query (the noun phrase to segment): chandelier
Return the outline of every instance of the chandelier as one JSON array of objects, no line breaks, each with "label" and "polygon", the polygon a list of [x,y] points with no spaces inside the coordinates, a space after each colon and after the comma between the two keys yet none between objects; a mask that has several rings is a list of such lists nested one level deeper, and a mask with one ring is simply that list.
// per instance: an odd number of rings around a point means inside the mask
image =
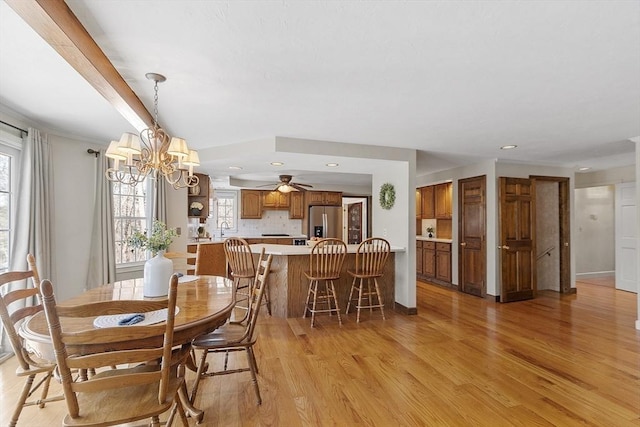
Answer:
[{"label": "chandelier", "polygon": [[200,165],[199,158],[197,151],[189,149],[186,142],[183,138],[169,136],[158,124],[158,84],[166,80],[165,76],[155,73],[146,73],[146,78],[155,82],[154,89],[154,116],[153,127],[142,130],[138,135],[131,133],[124,133],[118,141],[111,141],[105,155],[114,161],[113,166],[105,172],[106,178],[111,181],[134,186],[141,182],[151,174],[154,179],[164,178],[174,189],[189,187],[194,187],[199,183],[199,179],[193,172],[193,168]]}]

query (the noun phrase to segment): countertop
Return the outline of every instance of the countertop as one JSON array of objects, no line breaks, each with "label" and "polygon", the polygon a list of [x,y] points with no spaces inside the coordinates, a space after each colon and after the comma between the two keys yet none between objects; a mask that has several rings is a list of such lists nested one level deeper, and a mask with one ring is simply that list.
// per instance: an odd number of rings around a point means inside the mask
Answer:
[{"label": "countertop", "polygon": [[278,236],[265,236],[257,235],[255,236],[226,234],[221,238],[217,236],[209,238],[204,238],[197,241],[190,239],[189,244],[215,243],[222,243],[226,237],[236,237],[244,239],[300,239],[307,239],[307,235],[300,235]]},{"label": "countertop", "polygon": [[[264,246],[265,254],[280,255],[309,255],[311,250],[311,246],[282,245],[274,244],[253,244],[251,245],[252,252],[259,253]],[[358,246],[356,243],[351,245],[347,245],[347,253],[356,253]],[[405,252],[405,248],[403,247],[391,246],[391,252]]]},{"label": "countertop", "polygon": [[452,243],[452,239],[434,238],[429,238],[428,236],[424,236],[418,235],[417,237],[416,235],[416,240],[427,241],[439,242],[446,243]]}]

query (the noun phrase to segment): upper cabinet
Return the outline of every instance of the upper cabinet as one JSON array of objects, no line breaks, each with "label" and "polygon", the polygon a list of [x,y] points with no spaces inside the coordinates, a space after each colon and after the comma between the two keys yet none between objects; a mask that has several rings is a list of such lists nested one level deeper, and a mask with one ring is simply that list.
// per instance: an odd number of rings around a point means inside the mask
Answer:
[{"label": "upper cabinet", "polygon": [[241,219],[260,219],[262,216],[262,199],[263,199],[261,190],[241,190]]},{"label": "upper cabinet", "polygon": [[421,191],[420,189],[416,189],[416,218],[421,220],[422,216],[422,204],[421,199],[422,201],[421,195]]},{"label": "upper cabinet", "polygon": [[188,217],[193,218],[199,218],[202,223],[209,215],[209,189],[210,185],[209,180],[209,176],[204,174],[194,173],[199,179],[199,183],[195,186],[188,189],[188,203],[187,207],[188,213]]},{"label": "upper cabinet", "polygon": [[304,193],[302,192],[291,192],[289,202],[289,219],[303,219],[305,214]]},{"label": "upper cabinet", "polygon": [[452,183],[443,183],[435,186],[435,219],[450,219],[452,216]]},{"label": "upper cabinet", "polygon": [[243,189],[241,192],[241,206],[240,219],[261,219],[263,210],[289,210],[289,219],[303,219],[305,214],[304,193],[300,192],[282,193],[278,191],[250,190]]},{"label": "upper cabinet", "polygon": [[422,219],[429,219],[435,217],[434,200],[434,186],[427,186],[421,188],[422,215]]},{"label": "upper cabinet", "polygon": [[262,193],[263,197],[262,204],[263,209],[289,209],[290,199],[290,193],[283,193],[279,191],[263,191]]},{"label": "upper cabinet", "polygon": [[311,206],[317,205],[330,206],[342,206],[342,192],[314,191],[307,191],[306,193],[308,205]]}]

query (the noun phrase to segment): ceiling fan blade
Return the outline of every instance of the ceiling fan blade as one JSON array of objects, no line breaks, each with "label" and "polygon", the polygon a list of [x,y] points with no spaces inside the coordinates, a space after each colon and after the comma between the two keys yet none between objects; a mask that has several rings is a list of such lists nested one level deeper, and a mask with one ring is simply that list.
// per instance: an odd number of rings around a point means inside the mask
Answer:
[{"label": "ceiling fan blade", "polygon": [[298,183],[293,184],[291,185],[296,185],[304,187],[313,188],[313,186],[308,184]]},{"label": "ceiling fan blade", "polygon": [[276,185],[279,186],[275,188],[278,188],[281,184],[282,183],[274,184],[276,183],[271,183],[269,184],[265,184],[256,186],[256,188],[267,187],[274,187],[272,186]]},{"label": "ceiling fan blade", "polygon": [[302,184],[290,183],[289,185],[299,191],[307,191],[307,188],[304,187],[311,187],[313,186]]}]

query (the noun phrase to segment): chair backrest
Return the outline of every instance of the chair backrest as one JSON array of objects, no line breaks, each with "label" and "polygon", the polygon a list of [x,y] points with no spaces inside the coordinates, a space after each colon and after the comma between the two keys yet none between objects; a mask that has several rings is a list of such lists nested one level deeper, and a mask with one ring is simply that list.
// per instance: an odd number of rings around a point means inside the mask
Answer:
[{"label": "chair backrest", "polygon": [[174,272],[179,272],[184,274],[188,274],[188,270],[194,268],[194,265],[189,264],[189,259],[196,259],[196,253],[182,252],[165,252],[164,257],[172,260],[174,267]]},{"label": "chair backrest", "polygon": [[231,270],[232,276],[235,278],[253,278],[256,273],[252,254],[249,243],[241,238],[231,237],[224,240],[224,250],[226,258]]},{"label": "chair backrest", "polygon": [[[27,260],[31,269],[27,271],[10,271],[0,274],[0,318],[18,362],[22,369],[27,370],[31,367],[45,366],[53,364],[34,359],[23,346],[23,340],[19,335],[17,330],[24,319],[42,311],[43,307],[40,302],[37,278],[39,279],[33,256],[29,253]],[[25,281],[24,285],[17,283]]]},{"label": "chair backrest", "polygon": [[[168,298],[160,300],[148,300],[106,301],[73,306],[61,306],[56,304],[53,287],[50,281],[44,280],[40,287],[44,309],[68,408],[69,414],[74,419],[82,413],[76,393],[96,393],[110,389],[120,389],[145,384],[158,383],[158,402],[166,403],[170,374],[178,277],[174,274],[171,279]],[[92,318],[96,316],[132,313],[144,313],[167,308],[167,321],[150,325],[117,326],[104,328],[95,328],[87,319],[83,322],[81,318]],[[156,370],[134,371],[123,369],[115,375],[101,376],[93,376],[84,381],[73,382],[71,370],[96,369],[126,364],[142,364],[154,360],[161,360],[161,368]],[[130,349],[120,349],[128,341],[149,343],[143,349],[139,344]],[[73,329],[64,325],[73,325]]]},{"label": "chair backrest", "polygon": [[342,240],[335,238],[327,238],[318,241],[311,247],[310,255],[309,274],[313,277],[320,277],[328,279],[337,279],[340,275],[347,250],[347,246]]},{"label": "chair backrest", "polygon": [[200,243],[197,247],[195,265],[195,275],[209,275],[226,276],[226,265],[225,254],[221,243]]},{"label": "chair backrest", "polygon": [[381,276],[383,272],[383,268],[390,253],[390,243],[385,239],[377,237],[371,237],[361,242],[357,249],[355,260],[355,268],[357,274],[363,274]]},{"label": "chair backrest", "polygon": [[249,339],[253,338],[259,312],[267,285],[267,280],[270,272],[273,255],[269,254],[265,259],[265,252],[263,248],[260,254],[256,269],[256,272],[253,285],[251,287],[251,292],[247,325],[247,329],[245,334],[245,338]]}]

